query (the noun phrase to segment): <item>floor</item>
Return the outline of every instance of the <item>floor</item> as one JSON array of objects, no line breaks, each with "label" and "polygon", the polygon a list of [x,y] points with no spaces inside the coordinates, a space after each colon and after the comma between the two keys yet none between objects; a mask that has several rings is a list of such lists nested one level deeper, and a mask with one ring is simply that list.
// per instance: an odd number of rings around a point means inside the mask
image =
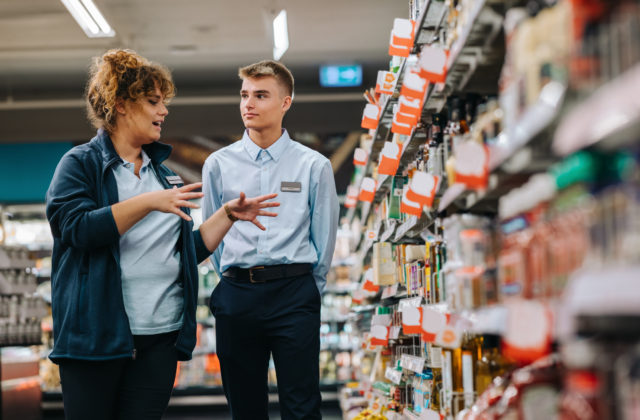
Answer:
[{"label": "floor", "polygon": [[[231,418],[229,413],[224,406],[214,406],[210,407],[169,407],[162,420],[230,420]],[[322,410],[322,416],[323,420],[342,420],[341,412],[338,406],[330,405],[325,405]],[[49,411],[44,413],[43,420],[64,420],[64,414],[60,411]],[[280,420],[281,418],[277,406],[273,406],[270,410],[269,415],[269,420]]]}]

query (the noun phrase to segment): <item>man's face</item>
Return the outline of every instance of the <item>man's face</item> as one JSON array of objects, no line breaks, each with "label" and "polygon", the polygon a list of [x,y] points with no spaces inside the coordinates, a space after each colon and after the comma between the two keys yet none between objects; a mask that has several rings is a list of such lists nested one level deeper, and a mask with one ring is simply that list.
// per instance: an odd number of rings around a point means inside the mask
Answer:
[{"label": "man's face", "polygon": [[256,78],[245,78],[242,83],[240,109],[244,125],[247,129],[258,130],[281,127],[283,116],[290,107],[291,103],[291,98],[279,84],[275,78],[270,76]]}]

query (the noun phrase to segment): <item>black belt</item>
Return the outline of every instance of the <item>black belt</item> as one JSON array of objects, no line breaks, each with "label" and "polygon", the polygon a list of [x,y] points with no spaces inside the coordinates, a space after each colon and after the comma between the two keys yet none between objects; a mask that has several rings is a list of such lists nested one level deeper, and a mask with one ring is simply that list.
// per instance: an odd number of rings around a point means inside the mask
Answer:
[{"label": "black belt", "polygon": [[266,266],[258,266],[249,268],[229,267],[223,274],[223,276],[239,281],[254,283],[262,283],[273,280],[299,276],[307,274],[311,272],[312,268],[311,264],[307,263],[296,263],[292,264],[285,264]]}]

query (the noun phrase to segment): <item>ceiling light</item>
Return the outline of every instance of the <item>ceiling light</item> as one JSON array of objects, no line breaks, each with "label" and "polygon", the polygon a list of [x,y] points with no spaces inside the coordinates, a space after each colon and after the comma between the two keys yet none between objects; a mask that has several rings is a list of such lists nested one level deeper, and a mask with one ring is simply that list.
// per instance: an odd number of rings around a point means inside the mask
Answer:
[{"label": "ceiling light", "polygon": [[93,0],[61,0],[70,13],[84,31],[87,36],[91,38],[104,37],[112,37],[116,34],[93,2]]},{"label": "ceiling light", "polygon": [[273,56],[274,60],[279,60],[288,48],[289,44],[287,24],[287,15],[286,10],[282,10],[273,20],[273,35],[274,41]]}]

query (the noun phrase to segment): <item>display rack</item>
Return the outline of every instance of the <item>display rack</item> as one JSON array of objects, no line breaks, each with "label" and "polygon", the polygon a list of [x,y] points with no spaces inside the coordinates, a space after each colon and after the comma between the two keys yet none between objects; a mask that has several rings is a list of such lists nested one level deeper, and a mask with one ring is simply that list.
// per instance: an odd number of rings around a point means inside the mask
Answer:
[{"label": "display rack", "polygon": [[[393,95],[380,97],[383,105],[367,162],[352,185],[357,188],[365,176],[377,180],[373,202],[361,201],[346,213],[350,224],[359,212],[361,231],[353,251],[363,266],[353,280],[365,290],[365,300],[352,308],[351,324],[362,333],[362,353],[373,360],[371,369],[360,375],[359,395],[348,389],[342,390],[341,403],[347,419],[356,413],[378,419],[475,418],[462,409],[482,410],[487,398],[474,391],[467,378],[452,388],[451,377],[442,379],[443,389],[429,391],[441,405],[433,410],[395,409],[420,395],[422,381],[437,383],[435,376],[450,370],[456,375],[455,352],[469,352],[468,366],[475,362],[476,337],[503,343],[500,349],[522,365],[514,375],[499,380],[526,389],[520,378],[538,376],[554,390],[548,397],[569,400],[581,392],[562,382],[589,369],[607,375],[626,376],[614,367],[601,365],[583,354],[575,356],[569,351],[580,334],[598,334],[625,351],[624,364],[639,358],[628,345],[640,341],[637,323],[640,313],[632,304],[636,292],[621,296],[619,291],[636,288],[638,253],[627,251],[638,243],[638,167],[637,157],[640,114],[637,98],[628,93],[640,86],[640,68],[634,63],[624,71],[598,74],[596,54],[608,66],[607,60],[622,59],[605,48],[612,39],[607,32],[616,26],[638,28],[638,19],[620,23],[629,12],[615,12],[616,2],[598,24],[603,38],[592,43],[588,52],[578,46],[557,60],[576,80],[556,69],[529,104],[488,145],[487,186],[476,189],[462,183],[441,184],[432,208],[423,207],[422,215],[380,220],[379,207],[388,205],[392,176],[377,175],[377,162],[384,142],[390,140],[390,126],[402,83],[398,82]],[[415,164],[417,147],[428,140],[432,115],[447,109],[450,97],[468,93],[498,95],[498,79],[505,54],[501,41],[505,14],[524,2],[475,1],[458,5],[456,12],[467,19],[448,50],[446,83],[430,85],[425,93],[421,119],[409,136],[399,138],[404,145],[396,177],[407,177],[407,167],[428,172]],[[550,253],[543,264],[565,265],[563,274],[548,272],[545,285],[535,284],[515,293],[518,298],[476,303],[476,285],[464,292],[447,289],[463,283],[446,283],[447,279],[467,278],[486,288],[491,277],[496,278],[507,257],[499,253],[486,262],[487,276],[472,279],[474,267],[457,260],[453,226],[466,226],[460,215],[476,217],[467,232],[476,241],[494,241],[480,236],[492,231],[499,243],[473,245],[506,252],[515,232],[523,231],[520,241],[535,241],[526,247],[541,246],[537,235],[557,229],[558,254],[570,248],[572,262],[560,262]],[[398,79],[402,80],[425,44],[440,44],[448,29],[448,2],[421,1],[412,55],[403,60]],[[393,254],[395,286],[389,285],[388,255],[372,257],[372,249],[380,243],[391,244],[394,253],[401,246],[426,244],[426,258],[399,263],[400,254]],[[628,393],[635,380],[627,378],[610,385],[618,400],[598,409],[590,399],[590,409],[621,415],[620,405],[632,404]],[[399,309],[415,298],[420,311],[421,333],[405,333]],[[545,330],[537,351],[516,345],[529,330],[534,336],[539,325],[527,319],[535,314]],[[553,15],[543,8],[540,19],[577,18],[566,9],[583,6],[559,0]],[[421,319],[424,313],[446,315],[446,326],[430,338],[430,323]],[[409,288],[408,266],[425,272],[419,289]],[[610,276],[617,289],[603,294],[596,279]],[[640,45],[640,38],[624,38],[612,29],[617,41]],[[603,349],[606,343],[596,340],[582,346]],[[494,81],[480,88],[472,79],[478,78]],[[579,241],[589,240],[592,247],[587,253]],[[603,350],[610,362],[621,355]],[[582,237],[563,238],[573,228]],[[556,404],[555,410],[571,411],[573,407]],[[504,283],[495,283],[502,293],[510,293]],[[520,8],[520,19],[535,19]],[[539,296],[536,287],[553,287]],[[515,328],[513,320],[521,316],[523,325]],[[431,352],[433,347],[444,351],[436,358]],[[363,271],[373,265],[373,279]],[[518,210],[507,210],[507,197],[513,206]],[[431,303],[435,292],[442,301]],[[551,354],[551,344],[562,352]],[[470,244],[464,252],[474,255]],[[547,410],[543,407],[528,407],[532,410]],[[527,261],[529,269],[538,265]]]}]

